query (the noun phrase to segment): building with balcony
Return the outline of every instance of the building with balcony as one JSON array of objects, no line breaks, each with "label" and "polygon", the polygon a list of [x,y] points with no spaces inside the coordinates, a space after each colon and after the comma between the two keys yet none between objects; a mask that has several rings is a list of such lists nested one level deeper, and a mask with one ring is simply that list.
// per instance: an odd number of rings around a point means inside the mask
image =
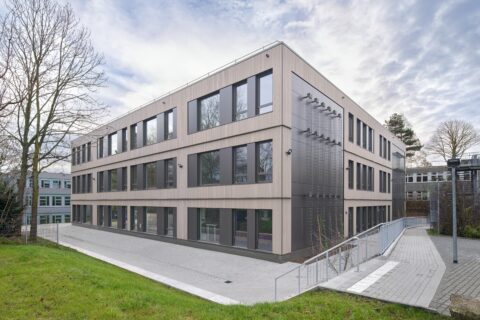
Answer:
[{"label": "building with balcony", "polygon": [[379,223],[403,216],[405,211],[405,146],[375,119],[282,42],[275,42],[124,115],[74,141],[72,145],[72,207],[74,224],[158,240],[264,258],[284,259],[311,254]]}]

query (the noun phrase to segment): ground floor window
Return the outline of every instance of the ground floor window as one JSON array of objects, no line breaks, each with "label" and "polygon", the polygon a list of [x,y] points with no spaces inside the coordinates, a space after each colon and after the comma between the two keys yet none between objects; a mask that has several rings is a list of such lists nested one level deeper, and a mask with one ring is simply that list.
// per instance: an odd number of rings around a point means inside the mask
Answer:
[{"label": "ground floor window", "polygon": [[157,212],[157,208],[155,207],[147,207],[146,210],[146,232],[148,233],[157,234],[157,218],[158,220]]},{"label": "ground floor window", "polygon": [[50,220],[48,215],[40,215],[39,218],[39,224],[48,224]]},{"label": "ground floor window", "polygon": [[198,213],[199,217],[198,219],[199,223],[198,225],[199,229],[199,240],[208,242],[219,243],[219,225],[220,221],[219,209],[201,208]]},{"label": "ground floor window", "polygon": [[265,251],[272,251],[272,210],[256,210],[256,222],[257,228],[256,226],[257,232],[256,237],[257,249]]},{"label": "ground floor window", "polygon": [[71,216],[69,215],[65,215],[64,218],[64,222],[66,223],[70,223],[71,221]]},{"label": "ground floor window", "polygon": [[118,223],[119,207],[117,206],[111,206],[110,209],[110,227],[115,228],[119,227],[118,226]]},{"label": "ground floor window", "polygon": [[233,228],[234,232],[233,237],[233,245],[238,247],[247,248],[247,210],[235,209],[233,211]]},{"label": "ground floor window", "polygon": [[62,215],[55,215],[53,216],[52,217],[52,223],[62,223]]},{"label": "ground floor window", "polygon": [[140,214],[140,207],[133,207],[131,208],[130,225],[130,230],[133,231],[139,231],[139,219],[138,221]]},{"label": "ground floor window", "polygon": [[169,237],[173,237],[174,236],[175,222],[175,215],[174,208],[165,208],[165,226],[164,235]]}]

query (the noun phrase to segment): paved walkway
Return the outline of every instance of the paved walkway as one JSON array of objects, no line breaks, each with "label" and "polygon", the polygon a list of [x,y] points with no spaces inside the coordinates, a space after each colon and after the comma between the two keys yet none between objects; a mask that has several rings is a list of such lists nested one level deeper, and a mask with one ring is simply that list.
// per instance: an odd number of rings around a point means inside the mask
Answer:
[{"label": "paved walkway", "polygon": [[[282,264],[230,254],[201,249],[103,231],[63,224],[59,229],[60,244],[70,247],[91,256],[176,288],[215,302],[226,304],[252,304],[262,302],[274,301],[274,278],[278,275],[293,268],[298,264],[288,262]],[[55,240],[56,232],[42,232],[40,225],[39,235]]]},{"label": "paved walkway", "polygon": [[458,264],[453,264],[452,249],[452,238],[445,236],[432,236],[431,238],[443,259],[446,266],[446,270],[439,287],[430,305],[431,308],[435,309],[444,314],[449,314],[450,295],[455,293],[470,297],[480,298],[480,240],[458,238],[457,246],[458,248]]},{"label": "paved walkway", "polygon": [[361,265],[358,273],[355,268],[321,285],[323,287],[354,293],[387,301],[428,308],[436,292],[446,268],[442,259],[426,232],[424,228],[415,228],[406,230],[388,257],[377,257]]}]

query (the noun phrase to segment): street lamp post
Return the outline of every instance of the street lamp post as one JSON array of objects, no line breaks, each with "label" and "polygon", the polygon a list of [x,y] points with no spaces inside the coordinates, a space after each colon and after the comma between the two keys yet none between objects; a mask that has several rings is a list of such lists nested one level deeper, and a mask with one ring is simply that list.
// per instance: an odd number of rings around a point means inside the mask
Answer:
[{"label": "street lamp post", "polygon": [[453,263],[458,263],[457,244],[457,225],[456,202],[456,169],[460,164],[460,159],[451,159],[447,161],[448,167],[450,167],[452,171],[452,227],[453,249]]}]

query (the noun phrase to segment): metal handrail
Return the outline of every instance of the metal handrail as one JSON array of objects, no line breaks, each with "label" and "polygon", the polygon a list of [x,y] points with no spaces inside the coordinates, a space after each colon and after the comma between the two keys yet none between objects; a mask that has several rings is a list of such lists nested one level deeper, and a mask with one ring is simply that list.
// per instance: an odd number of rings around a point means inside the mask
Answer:
[{"label": "metal handrail", "polygon": [[[318,279],[318,273],[319,263],[325,261],[325,281],[329,281],[329,270],[332,266],[338,275],[342,272],[342,257],[345,264],[345,272],[350,258],[352,265],[349,267],[354,267],[352,252],[351,250],[356,247],[357,260],[356,265],[358,272],[360,264],[374,257],[384,253],[392,244],[405,228],[414,225],[420,225],[427,222],[426,217],[406,217],[389,222],[381,223],[376,225],[308,259],[301,264],[294,267],[290,270],[281,274],[275,278],[275,301],[277,301],[278,280],[294,272],[298,272],[298,290],[294,290],[299,294],[302,293],[301,286],[301,270],[306,268],[307,286],[306,290],[316,286],[323,281]],[[373,252],[370,249],[370,256],[368,238],[378,234],[377,242]],[[315,267],[315,281],[311,284],[308,267]],[[333,263],[328,259],[332,257],[338,257],[338,270],[333,265]],[[365,255],[364,259],[361,257],[360,248],[361,243],[365,243]],[[342,247],[349,244],[353,246],[342,251]],[[393,232],[393,236],[389,234]],[[346,255],[347,251],[349,255]]]}]

